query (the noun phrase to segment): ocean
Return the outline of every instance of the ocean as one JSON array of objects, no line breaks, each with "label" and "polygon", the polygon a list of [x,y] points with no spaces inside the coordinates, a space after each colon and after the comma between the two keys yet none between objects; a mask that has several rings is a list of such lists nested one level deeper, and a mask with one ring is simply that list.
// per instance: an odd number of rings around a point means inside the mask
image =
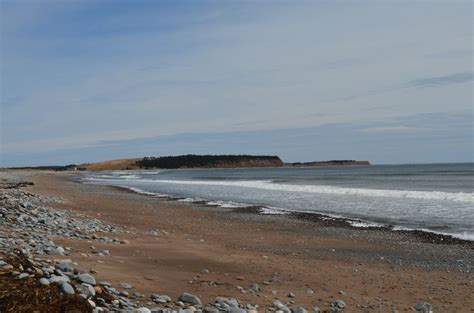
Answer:
[{"label": "ocean", "polygon": [[461,239],[474,240],[474,163],[454,164],[378,165],[359,167],[276,168],[206,169],[197,169],[93,172],[85,174],[83,181],[88,183],[103,184],[125,187],[135,191],[161,197],[173,197],[185,202],[204,201],[209,204],[227,208],[251,206],[259,206],[264,214],[285,214],[292,211],[321,213],[330,216],[347,218],[355,227],[382,226],[391,225],[396,229],[414,229],[452,235]]}]

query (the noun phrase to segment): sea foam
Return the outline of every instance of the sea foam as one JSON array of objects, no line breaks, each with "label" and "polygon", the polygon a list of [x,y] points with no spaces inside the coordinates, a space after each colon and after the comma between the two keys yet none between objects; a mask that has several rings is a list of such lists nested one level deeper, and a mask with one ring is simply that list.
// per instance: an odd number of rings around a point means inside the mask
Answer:
[{"label": "sea foam", "polygon": [[350,195],[373,197],[413,198],[413,199],[436,200],[443,200],[470,203],[474,203],[474,193],[469,193],[461,192],[455,193],[439,191],[423,191],[401,190],[370,189],[364,188],[351,188],[323,185],[303,185],[275,183],[271,181],[212,181],[190,180],[156,180],[140,179],[137,181],[156,183],[190,185],[199,185],[222,186],[263,189],[269,190],[295,192],[327,194]]}]

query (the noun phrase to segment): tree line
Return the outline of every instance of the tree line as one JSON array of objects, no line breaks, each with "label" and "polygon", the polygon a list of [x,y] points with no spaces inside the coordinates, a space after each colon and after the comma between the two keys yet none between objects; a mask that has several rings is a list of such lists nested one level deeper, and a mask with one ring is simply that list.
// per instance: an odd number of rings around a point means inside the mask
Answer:
[{"label": "tree line", "polygon": [[164,168],[169,169],[184,168],[207,167],[217,166],[221,164],[236,164],[244,162],[269,160],[281,162],[280,158],[277,156],[268,156],[260,155],[256,156],[248,155],[201,155],[187,154],[189,155],[157,157],[145,157],[137,162],[137,165],[142,168]]}]

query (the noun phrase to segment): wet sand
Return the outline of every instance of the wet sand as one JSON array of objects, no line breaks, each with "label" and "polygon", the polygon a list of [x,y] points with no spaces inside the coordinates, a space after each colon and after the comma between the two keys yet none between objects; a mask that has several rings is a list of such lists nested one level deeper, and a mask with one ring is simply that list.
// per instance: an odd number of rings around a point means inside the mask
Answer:
[{"label": "wet sand", "polygon": [[[93,244],[97,248],[108,249],[112,255],[101,257],[90,253],[92,243],[70,239],[54,239],[59,243],[74,248],[70,258],[78,262],[80,267],[97,271],[96,278],[114,283],[127,282],[134,286],[133,290],[149,295],[153,293],[166,294],[174,298],[186,291],[200,296],[204,303],[213,302],[216,296],[235,297],[242,301],[268,308],[276,297],[282,301],[293,301],[298,305],[310,308],[315,305],[327,310],[331,302],[340,299],[347,303],[346,312],[390,312],[392,307],[401,312],[411,311],[414,304],[425,301],[431,303],[435,312],[474,312],[472,264],[474,253],[472,242],[432,243],[430,239],[416,234],[373,229],[356,229],[318,219],[290,215],[284,216],[260,215],[251,210],[233,210],[167,200],[140,194],[116,187],[80,184],[69,174],[36,174],[26,178],[36,184],[25,189],[38,194],[64,198],[64,203],[51,203],[52,207],[79,212],[125,228],[127,233],[120,234],[120,238],[129,240],[128,244]],[[263,291],[253,294],[247,290],[254,283],[258,283]],[[295,298],[287,298],[289,292],[294,292]],[[210,274],[202,274],[207,269]]]}]

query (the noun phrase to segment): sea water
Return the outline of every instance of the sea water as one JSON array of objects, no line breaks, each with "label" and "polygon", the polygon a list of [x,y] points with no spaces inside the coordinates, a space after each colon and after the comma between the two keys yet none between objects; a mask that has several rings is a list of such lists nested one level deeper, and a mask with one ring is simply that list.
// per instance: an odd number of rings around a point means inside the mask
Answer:
[{"label": "sea water", "polygon": [[392,225],[396,229],[416,229],[452,235],[463,239],[474,240],[474,164],[470,163],[455,164],[380,165],[355,167],[273,168],[211,169],[152,170],[148,171],[118,171],[87,173],[83,180],[88,182],[126,187],[136,191],[158,196],[169,196],[179,198],[183,201],[204,201],[211,205],[231,207],[260,206],[263,213],[282,214],[294,211],[301,212],[312,212],[351,219],[354,225],[358,227]]}]

